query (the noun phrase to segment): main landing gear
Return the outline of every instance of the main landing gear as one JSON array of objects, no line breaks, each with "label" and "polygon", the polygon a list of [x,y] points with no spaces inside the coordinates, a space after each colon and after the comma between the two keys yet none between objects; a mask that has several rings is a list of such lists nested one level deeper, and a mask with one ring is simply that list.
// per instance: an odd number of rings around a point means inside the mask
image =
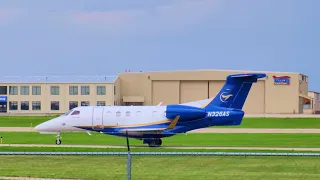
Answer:
[{"label": "main landing gear", "polygon": [[152,139],[147,141],[147,142],[150,148],[151,147],[160,147],[162,144],[162,140],[159,138],[155,139]]},{"label": "main landing gear", "polygon": [[61,140],[60,133],[57,134],[56,144],[59,145],[62,143]]}]

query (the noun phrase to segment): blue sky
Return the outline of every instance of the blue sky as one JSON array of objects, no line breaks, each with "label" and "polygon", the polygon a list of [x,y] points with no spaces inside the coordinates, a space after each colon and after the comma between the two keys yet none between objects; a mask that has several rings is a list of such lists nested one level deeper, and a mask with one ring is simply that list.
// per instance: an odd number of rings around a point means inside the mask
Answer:
[{"label": "blue sky", "polygon": [[320,91],[320,74],[318,70],[320,66],[320,0],[314,0],[160,0],[58,0],[2,0],[0,6],[0,34],[1,76],[8,75],[92,75],[100,74],[115,75],[128,69],[132,71],[156,71],[198,69],[222,69],[300,72],[309,76],[309,89]]}]

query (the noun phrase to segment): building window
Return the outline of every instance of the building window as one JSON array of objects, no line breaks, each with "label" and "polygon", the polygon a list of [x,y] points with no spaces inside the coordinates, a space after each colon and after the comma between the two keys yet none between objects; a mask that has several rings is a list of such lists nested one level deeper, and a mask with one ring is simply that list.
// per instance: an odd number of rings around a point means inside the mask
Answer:
[{"label": "building window", "polygon": [[81,104],[81,106],[89,106],[89,101],[82,101]]},{"label": "building window", "polygon": [[51,95],[59,95],[59,86],[51,86]]},{"label": "building window", "polygon": [[104,86],[97,86],[97,95],[106,95],[106,87]]},{"label": "building window", "polygon": [[9,95],[18,95],[18,86],[9,86]]},{"label": "building window", "polygon": [[311,105],[309,104],[304,104],[303,107],[303,109],[311,109]]},{"label": "building window", "polygon": [[29,101],[22,101],[21,104],[21,110],[29,110]]},{"label": "building window", "polygon": [[32,110],[41,110],[41,102],[39,101],[36,101],[32,102]]},{"label": "building window", "polygon": [[70,86],[69,89],[69,95],[78,95],[78,86]]},{"label": "building window", "polygon": [[7,95],[7,86],[0,86],[0,94],[3,95]]},{"label": "building window", "polygon": [[18,102],[16,101],[13,101],[9,102],[9,110],[18,110]]},{"label": "building window", "polygon": [[81,95],[89,95],[90,94],[89,87],[90,86],[81,86]]},{"label": "building window", "polygon": [[97,101],[97,106],[105,106],[105,101]]},{"label": "building window", "polygon": [[116,86],[114,86],[114,95],[116,95]]},{"label": "building window", "polygon": [[32,89],[32,95],[40,95],[41,93],[41,87],[39,86],[33,86]]},{"label": "building window", "polygon": [[69,104],[69,110],[73,109],[74,108],[78,107],[78,102],[76,101],[70,101]]},{"label": "building window", "polygon": [[59,110],[59,101],[52,101],[51,104],[51,110]]},{"label": "building window", "polygon": [[21,86],[21,90],[19,91],[21,91],[21,95],[29,95],[29,86]]}]

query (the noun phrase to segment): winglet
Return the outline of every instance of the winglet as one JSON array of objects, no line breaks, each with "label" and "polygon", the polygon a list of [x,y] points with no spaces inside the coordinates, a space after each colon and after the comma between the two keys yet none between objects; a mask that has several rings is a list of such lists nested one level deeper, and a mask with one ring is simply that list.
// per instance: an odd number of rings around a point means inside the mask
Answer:
[{"label": "winglet", "polygon": [[167,129],[173,129],[176,125],[180,117],[181,116],[177,116],[171,123],[168,127]]}]

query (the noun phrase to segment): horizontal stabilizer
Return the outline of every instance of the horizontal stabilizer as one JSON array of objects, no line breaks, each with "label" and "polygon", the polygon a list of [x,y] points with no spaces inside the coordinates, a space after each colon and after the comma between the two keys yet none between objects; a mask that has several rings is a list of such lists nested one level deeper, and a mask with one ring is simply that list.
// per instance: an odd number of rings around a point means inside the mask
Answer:
[{"label": "horizontal stabilizer", "polygon": [[266,77],[266,74],[260,73],[247,73],[243,74],[237,74],[229,75],[229,78],[242,78],[246,77],[247,78],[251,78],[258,79]]}]

